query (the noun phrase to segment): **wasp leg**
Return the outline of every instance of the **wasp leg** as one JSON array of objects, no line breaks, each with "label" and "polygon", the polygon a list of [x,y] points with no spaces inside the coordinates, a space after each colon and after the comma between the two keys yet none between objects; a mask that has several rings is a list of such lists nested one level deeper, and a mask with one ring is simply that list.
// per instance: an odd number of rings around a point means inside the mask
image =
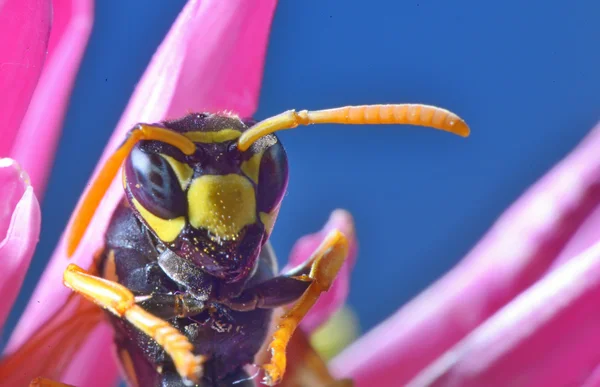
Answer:
[{"label": "wasp leg", "polygon": [[145,310],[155,316],[167,320],[178,317],[181,318],[197,315],[206,309],[206,304],[189,294],[185,293],[183,294],[154,294],[147,296],[140,296],[136,297],[136,302]]},{"label": "wasp leg", "polygon": [[197,356],[192,353],[193,346],[185,336],[167,322],[147,312],[136,303],[134,295],[125,287],[117,283],[91,275],[81,268],[74,264],[70,264],[65,271],[63,277],[65,285],[86,298],[117,316],[125,319],[138,329],[146,334],[157,342],[173,360],[176,370],[183,379],[196,383],[201,376],[202,366],[206,359],[202,356]]},{"label": "wasp leg", "polygon": [[29,387],[74,387],[74,386],[54,381],[49,379],[38,377],[31,381]]},{"label": "wasp leg", "polygon": [[[175,282],[180,285],[187,288],[187,292],[201,300],[207,301],[212,291],[212,279],[203,271],[199,267],[188,260],[180,257],[170,250],[167,249],[159,255],[157,260],[162,272]],[[196,284],[195,288],[190,288],[189,284]]]},{"label": "wasp leg", "polygon": [[279,324],[273,335],[269,348],[271,355],[270,362],[263,366],[265,373],[264,383],[271,386],[278,384],[282,379],[286,366],[286,348],[296,328],[318,299],[322,292],[329,290],[338,272],[346,259],[348,251],[348,243],[346,237],[338,230],[332,230],[313,254],[310,260],[312,264],[309,274],[294,278],[310,282],[309,286],[292,308],[283,315]]},{"label": "wasp leg", "polygon": [[[312,346],[308,336],[302,329],[298,329],[291,338],[286,351],[288,363],[284,377],[278,387],[305,387],[312,386],[335,387],[353,387],[353,381],[349,379],[336,380],[329,372],[326,362]],[[264,359],[264,353],[256,360],[260,361]]]},{"label": "wasp leg", "polygon": [[311,284],[312,280],[307,276],[306,279],[293,277],[282,276],[278,276],[258,284],[246,290],[239,296],[233,299],[220,300],[219,302],[236,311],[250,311],[258,308],[265,309],[270,309],[283,306],[298,300]]}]

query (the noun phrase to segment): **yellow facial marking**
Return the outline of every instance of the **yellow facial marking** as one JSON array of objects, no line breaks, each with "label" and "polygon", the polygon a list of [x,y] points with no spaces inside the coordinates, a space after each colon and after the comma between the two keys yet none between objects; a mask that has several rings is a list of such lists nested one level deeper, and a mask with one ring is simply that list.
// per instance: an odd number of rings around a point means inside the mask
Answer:
[{"label": "yellow facial marking", "polygon": [[232,129],[224,129],[219,131],[213,132],[196,131],[183,133],[183,135],[189,139],[194,142],[201,143],[217,143],[227,141],[234,140],[240,137],[242,133],[238,130]]},{"label": "yellow facial marking", "polygon": [[257,184],[258,183],[260,164],[264,151],[263,151],[254,155],[246,161],[242,162],[240,167],[243,172]]},{"label": "yellow facial marking", "polygon": [[194,172],[192,168],[188,165],[180,162],[169,156],[163,154],[159,154],[170,164],[178,179],[183,190],[185,190],[189,183]]},{"label": "yellow facial marking", "polygon": [[269,235],[271,233],[279,211],[279,207],[277,207],[269,213],[261,212],[259,214],[260,219],[263,224],[264,225],[266,230]]},{"label": "yellow facial marking", "polygon": [[173,219],[162,219],[151,213],[146,209],[133,197],[132,202],[134,206],[141,215],[148,225],[156,234],[161,240],[168,243],[174,241],[184,228],[185,224],[185,219],[183,216]]},{"label": "yellow facial marking", "polygon": [[189,220],[191,225],[196,228],[203,228],[209,231],[212,235],[225,240],[235,240],[240,231],[244,226],[254,223],[256,219],[256,201],[253,186],[245,177],[236,174],[222,175],[206,175],[193,180],[188,192],[189,214]]}]

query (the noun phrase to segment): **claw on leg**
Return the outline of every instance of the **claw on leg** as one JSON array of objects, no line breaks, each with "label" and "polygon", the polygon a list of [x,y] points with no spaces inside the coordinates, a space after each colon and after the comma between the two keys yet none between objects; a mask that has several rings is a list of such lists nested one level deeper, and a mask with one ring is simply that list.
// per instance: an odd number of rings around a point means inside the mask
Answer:
[{"label": "claw on leg", "polygon": [[65,271],[63,276],[64,284],[74,291],[82,295],[99,306],[124,319],[156,341],[172,359],[179,375],[185,380],[197,383],[201,377],[202,365],[206,359],[202,356],[197,356],[192,353],[193,346],[185,336],[167,322],[147,312],[135,303],[135,297],[129,289],[115,282],[91,275],[83,269],[74,264],[70,264]]},{"label": "claw on leg", "polygon": [[310,273],[304,279],[311,282],[308,288],[290,310],[282,316],[279,324],[273,335],[269,350],[271,354],[270,362],[263,366],[265,373],[264,383],[271,386],[278,384],[282,380],[286,366],[286,348],[293,334],[300,322],[306,315],[318,299],[321,293],[329,290],[347,256],[348,250],[348,242],[345,236],[338,230],[332,230],[311,257],[312,264]]}]

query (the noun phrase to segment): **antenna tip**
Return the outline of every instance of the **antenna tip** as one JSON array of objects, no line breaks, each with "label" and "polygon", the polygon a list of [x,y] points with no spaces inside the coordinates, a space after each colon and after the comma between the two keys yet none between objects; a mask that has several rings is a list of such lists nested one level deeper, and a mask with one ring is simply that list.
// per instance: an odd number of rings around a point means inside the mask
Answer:
[{"label": "antenna tip", "polygon": [[457,116],[455,116],[446,121],[447,124],[445,128],[443,128],[447,130],[462,137],[468,137],[470,134],[470,129],[466,122],[462,119]]}]

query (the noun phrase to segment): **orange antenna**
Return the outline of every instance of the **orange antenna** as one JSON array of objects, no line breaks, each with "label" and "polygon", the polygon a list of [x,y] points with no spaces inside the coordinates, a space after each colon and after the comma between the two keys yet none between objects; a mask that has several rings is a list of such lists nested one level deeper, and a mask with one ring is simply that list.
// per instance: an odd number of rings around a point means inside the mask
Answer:
[{"label": "orange antenna", "polygon": [[350,106],[325,110],[309,111],[305,110],[298,112],[290,110],[259,122],[243,133],[238,140],[238,150],[246,151],[256,140],[266,135],[280,130],[291,129],[300,125],[321,124],[406,124],[430,127],[450,132],[465,137],[469,135],[470,131],[468,125],[455,114],[447,110],[432,106],[417,104],[393,104],[389,105],[376,105]]},{"label": "orange antenna", "polygon": [[161,127],[142,124],[139,124],[131,130],[128,137],[121,147],[116,150],[109,158],[103,166],[84,199],[76,212],[74,220],[67,236],[67,256],[71,257],[77,248],[98,206],[119,170],[123,162],[137,143],[142,140],[157,140],[174,146],[187,155],[193,154],[196,148],[194,143],[184,136],[165,128]]}]

